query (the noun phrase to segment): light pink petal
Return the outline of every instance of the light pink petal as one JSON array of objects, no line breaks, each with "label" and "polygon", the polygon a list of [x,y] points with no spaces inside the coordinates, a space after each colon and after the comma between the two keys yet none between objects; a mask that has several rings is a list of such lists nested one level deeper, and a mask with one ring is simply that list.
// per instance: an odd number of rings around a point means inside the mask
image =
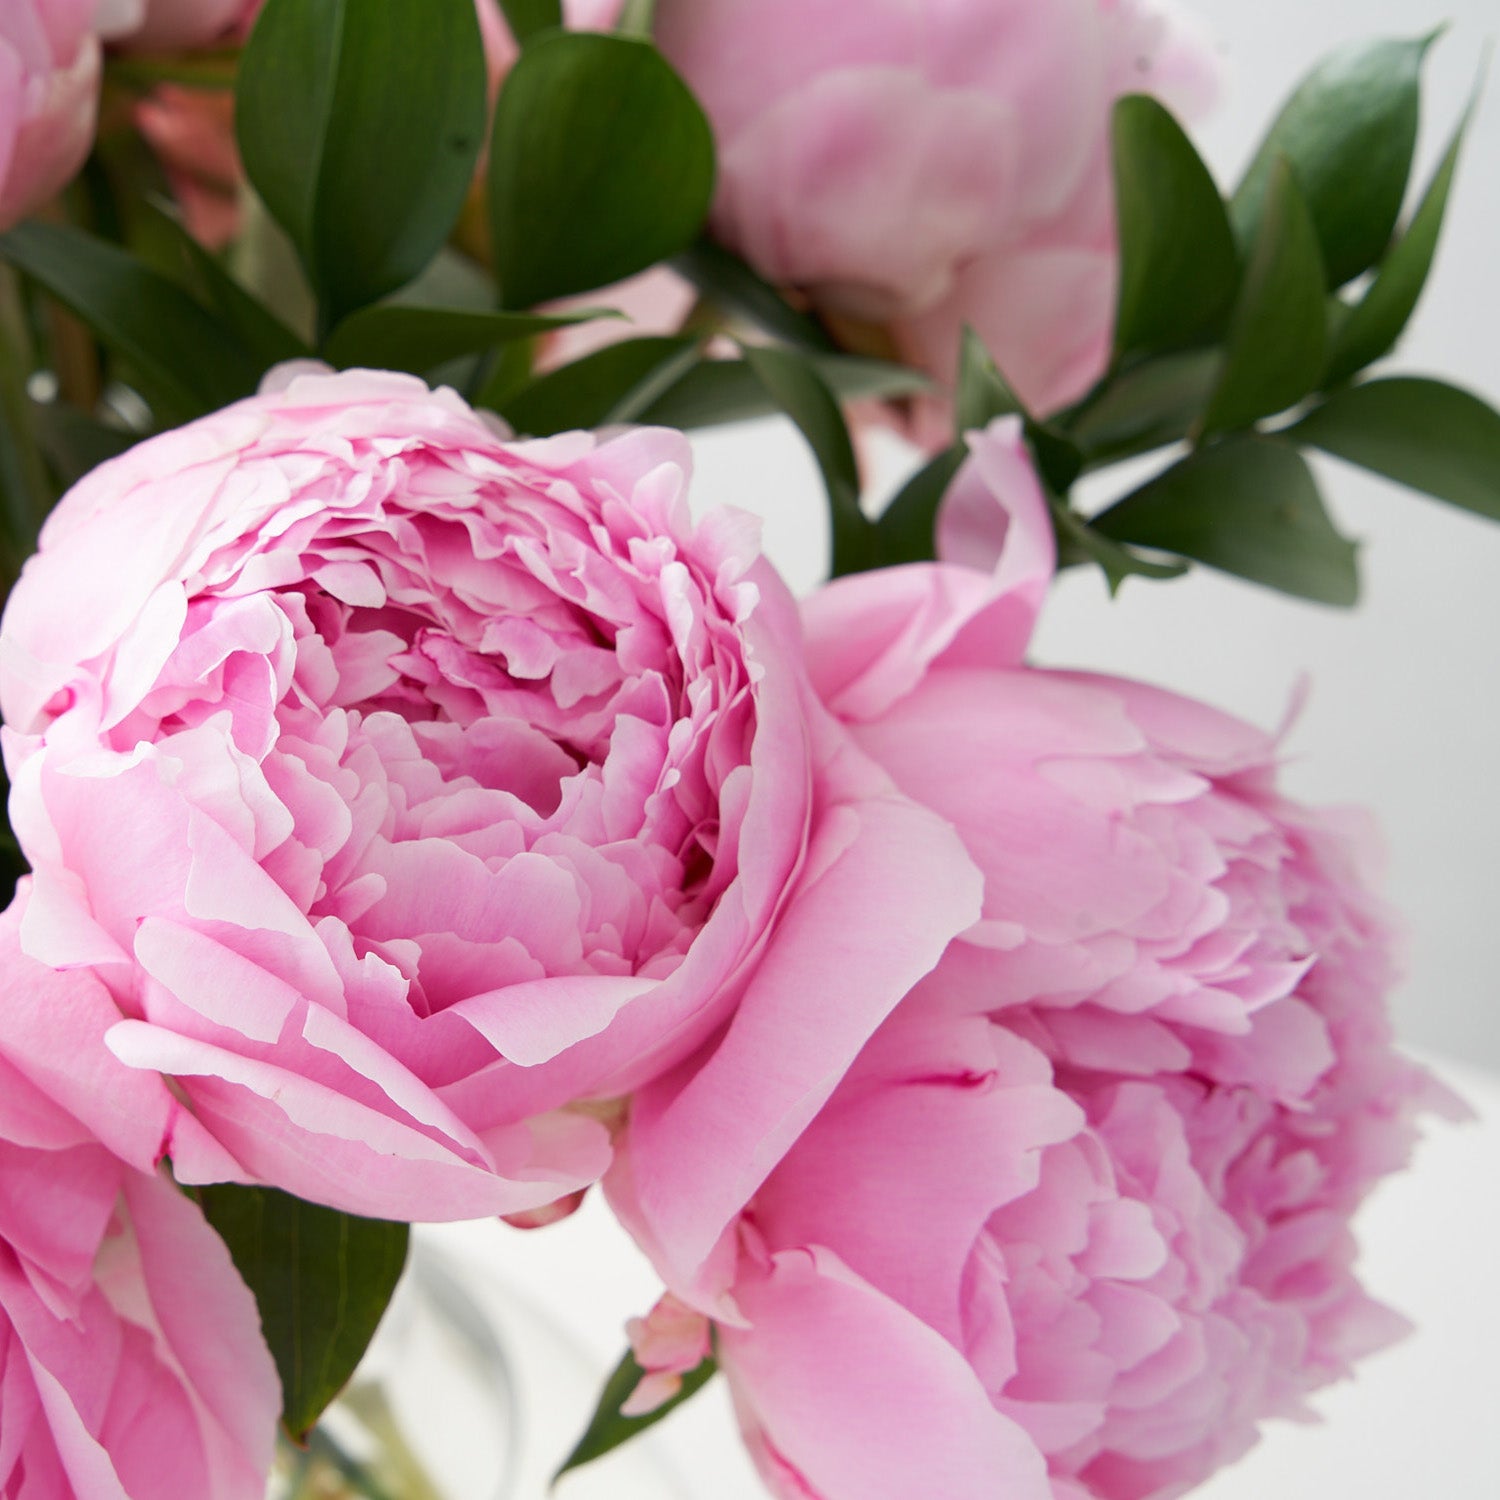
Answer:
[{"label": "light pink petal", "polygon": [[909,1500],[916,1495],[942,1496],[946,1500],[1047,1500],[1050,1495],[1043,1456],[1018,1425],[995,1410],[964,1358],[937,1333],[855,1276],[828,1250],[795,1250],[775,1255],[765,1276],[741,1283],[738,1294],[750,1327],[720,1330],[719,1349],[753,1453],[791,1470],[816,1500]]}]

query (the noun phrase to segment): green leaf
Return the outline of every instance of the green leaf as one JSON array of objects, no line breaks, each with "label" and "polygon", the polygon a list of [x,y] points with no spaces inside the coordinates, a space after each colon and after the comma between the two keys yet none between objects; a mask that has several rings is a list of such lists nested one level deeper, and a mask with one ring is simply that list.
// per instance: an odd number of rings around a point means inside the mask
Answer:
[{"label": "green leaf", "polygon": [[69,488],[101,463],[117,456],[139,441],[139,434],[103,424],[62,400],[31,405],[31,426],[42,454],[63,489]]},{"label": "green leaf", "polygon": [[1352,307],[1337,333],[1323,384],[1329,386],[1343,382],[1390,350],[1404,331],[1420,297],[1432,265],[1464,136],[1472,113],[1472,104],[1458,125],[1451,142],[1405,233],[1395,242],[1377,268],[1376,276],[1360,301]]},{"label": "green leaf", "polygon": [[1169,580],[1183,575],[1188,569],[1186,562],[1161,562],[1145,558],[1094,530],[1086,521],[1057,496],[1049,496],[1049,509],[1058,546],[1058,569],[1093,562],[1104,572],[1111,596],[1116,595],[1127,576],[1141,576],[1160,581]]},{"label": "green leaf", "polygon": [[1232,217],[1242,244],[1253,244],[1264,213],[1274,165],[1283,156],[1290,162],[1316,227],[1330,289],[1339,287],[1371,266],[1386,249],[1401,209],[1417,136],[1421,64],[1433,37],[1411,40],[1386,39],[1349,44],[1320,63],[1294,91],[1259,148],[1232,200]]},{"label": "green leaf", "polygon": [[356,366],[423,373],[450,360],[466,355],[484,352],[520,339],[602,317],[619,317],[612,309],[553,316],[526,313],[476,312],[459,309],[387,304],[361,309],[339,324],[325,343],[325,356],[341,369]]},{"label": "green leaf", "polygon": [[1107,377],[1104,383],[1072,412],[1053,420],[1083,451],[1091,467],[1183,440],[1205,407],[1219,372],[1222,356],[1217,349],[1200,349],[1158,356]]},{"label": "green leaf", "polygon": [[517,42],[524,47],[536,34],[562,27],[564,23],[561,0],[499,0],[510,29]]},{"label": "green leaf", "polygon": [[485,73],[473,0],[267,0],[242,57],[237,87],[236,128],[247,174],[264,202],[294,241],[320,302],[325,328],[415,277],[444,242],[465,198],[482,142],[485,119]]},{"label": "green leaf", "polygon": [[519,433],[537,436],[602,425],[631,393],[666,364],[675,364],[684,353],[692,354],[697,343],[691,338],[650,337],[617,342],[538,378],[497,402],[497,409]]},{"label": "green leaf", "polygon": [[603,425],[623,423],[640,423],[647,419],[643,415],[699,361],[697,345],[689,345],[664,359],[617,399],[604,418]]},{"label": "green leaf", "polygon": [[[638,420],[686,429],[763,417],[780,409],[750,365],[739,359],[701,358],[639,415]],[[810,355],[812,365],[840,401],[909,396],[931,390],[931,382],[919,372],[903,366],[856,356]]]},{"label": "green leaf", "polygon": [[311,358],[314,351],[263,304],[236,281],[219,259],[204,248],[188,231],[172,205],[153,201],[146,205],[176,262],[181,282],[231,330],[264,370],[284,361]]},{"label": "green leaf", "polygon": [[612,35],[554,32],[526,47],[501,88],[488,167],[493,247],[504,306],[518,308],[614,283],[684,249],[698,232],[711,202],[714,178],[714,141],[707,121],[687,87],[650,43]]},{"label": "green leaf", "polygon": [[818,321],[792,307],[775,287],[760,277],[738,257],[705,238],[673,258],[672,268],[704,295],[726,311],[741,316],[782,342],[811,351],[830,352],[836,347]]},{"label": "green leaf", "polygon": [[1092,520],[1093,529],[1109,538],[1187,557],[1293,595],[1335,605],[1353,605],[1359,593],[1354,545],[1334,530],[1306,462],[1294,447],[1275,439],[1245,433],[1188,456]]},{"label": "green leaf", "polygon": [[984,343],[972,327],[965,325],[961,335],[959,362],[955,386],[954,423],[957,433],[981,430],[997,417],[1015,414],[1027,416],[1025,408],[1002,375]]},{"label": "green leaf", "polygon": [[1398,377],[1373,381],[1336,392],[1289,430],[1288,436],[1418,490],[1491,519],[1500,520],[1500,413],[1469,392],[1434,380],[1412,377]]},{"label": "green leaf", "polygon": [[890,502],[877,523],[881,566],[932,560],[936,556],[934,531],[937,512],[942,500],[958,471],[969,455],[967,446],[960,442],[938,453],[910,479]]},{"label": "green leaf", "polygon": [[29,221],[0,238],[0,255],[62,302],[114,352],[129,362],[133,375],[164,425],[171,425],[210,412],[254,392],[262,372],[261,364],[226,327],[177,285],[120,249],[72,228]]},{"label": "green leaf", "polygon": [[978,335],[966,324],[961,335],[959,366],[955,386],[955,429],[958,434],[982,429],[1001,416],[1017,415],[1023,419],[1025,436],[1037,467],[1048,486],[1065,493],[1083,469],[1083,455],[1069,435],[1049,424],[1039,422],[1028,412],[999,369]]},{"label": "green leaf", "polygon": [[628,1351],[606,1383],[586,1431],[553,1478],[554,1484],[566,1473],[602,1456],[663,1419],[699,1391],[718,1370],[713,1358],[707,1358],[685,1375],[678,1393],[653,1411],[638,1417],[627,1417],[619,1411],[646,1372]]},{"label": "green leaf", "polygon": [[1326,358],[1324,273],[1316,232],[1289,164],[1283,158],[1273,167],[1254,246],[1251,250],[1226,344],[1223,370],[1205,415],[1203,429],[1209,432],[1248,427],[1258,419],[1293,406],[1318,384]]},{"label": "green leaf", "polygon": [[221,1235],[259,1306],[263,1332],[275,1360],[283,1388],[283,1423],[294,1439],[306,1433],[351,1377],[383,1316],[405,1264],[409,1233],[407,1224],[359,1218],[303,1202],[276,1190],[219,1184],[197,1190],[208,1223]]},{"label": "green leaf", "polygon": [[878,565],[875,528],[860,508],[858,467],[848,429],[838,402],[808,359],[793,351],[770,347],[744,345],[742,354],[778,405],[801,431],[816,459],[828,498],[832,533],[832,577],[838,577]]},{"label": "green leaf", "polygon": [[1180,126],[1158,102],[1144,96],[1127,96],[1116,103],[1113,126],[1113,154],[1120,250],[1120,281],[1114,337],[1115,360],[1136,354],[1153,354],[1216,340],[1226,326],[1233,306],[1238,276],[1237,252],[1225,208],[1213,178]]}]

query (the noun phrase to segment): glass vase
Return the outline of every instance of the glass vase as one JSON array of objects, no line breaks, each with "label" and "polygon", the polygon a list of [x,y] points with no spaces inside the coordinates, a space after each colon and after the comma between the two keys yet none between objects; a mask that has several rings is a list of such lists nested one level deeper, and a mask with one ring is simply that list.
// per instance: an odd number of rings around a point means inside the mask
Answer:
[{"label": "glass vase", "polygon": [[693,1494],[650,1434],[569,1475],[552,1491],[552,1478],[581,1431],[608,1372],[594,1367],[544,1308],[418,1238],[397,1293],[356,1375],[301,1448],[282,1440],[266,1500],[690,1500]]}]

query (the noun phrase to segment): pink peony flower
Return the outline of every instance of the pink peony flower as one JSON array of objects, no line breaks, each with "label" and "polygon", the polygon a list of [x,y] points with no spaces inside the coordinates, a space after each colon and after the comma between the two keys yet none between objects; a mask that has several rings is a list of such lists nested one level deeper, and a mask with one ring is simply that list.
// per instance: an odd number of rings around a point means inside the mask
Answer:
[{"label": "pink peony flower", "polygon": [[166,1073],[217,1146],[174,1145],[178,1179],[249,1178],[354,1212],[412,1220],[527,1213],[579,1190],[606,1168],[608,1102],[663,1072],[705,1080],[674,1168],[684,1191],[728,1222],[890,1008],[974,915],[978,881],[947,824],[906,801],[817,706],[803,672],[797,615],[742,516],[715,512],[694,528],[686,512],[687,446],[663,430],[509,444],[451,393],[400,375],[311,375],[143,445],[91,474],[61,502],[9,603],[0,640],[0,689],[13,825],[36,874],[21,941],[39,963],[96,971],[121,1011],[109,1045],[129,1064]]},{"label": "pink peony flower", "polygon": [[24,881],[16,902],[0,919],[0,1338],[0,1495],[6,1500],[262,1500],[281,1402],[276,1372],[262,1339],[256,1307],[221,1242],[196,1209],[155,1166],[180,1110],[160,1079],[122,1067],[103,1043],[119,1014],[105,986],[86,970],[58,973],[23,956],[17,934],[28,893]]},{"label": "pink peony flower", "polygon": [[1389,916],[1365,886],[1366,834],[1355,819],[1301,808],[1276,790],[1274,741],[1210,708],[1134,683],[1022,667],[1028,591],[1049,536],[1041,501],[995,463],[1017,436],[1001,426],[977,440],[971,492],[992,480],[1010,507],[1001,583],[982,599],[943,565],[866,575],[829,586],[806,610],[814,680],[860,744],[912,798],[952,821],[985,878],[983,913],[898,1007],[710,1256],[689,1252],[652,1195],[654,1135],[630,1125],[611,1194],[680,1296],[718,1320],[717,1344],[751,1449],[774,1492],[801,1500],[1000,1500],[1137,1500],[1178,1494],[1247,1448],[1267,1415],[1307,1415],[1302,1399],[1400,1329],[1355,1281],[1349,1217],[1374,1182],[1405,1160],[1418,1107],[1443,1102],[1425,1076],[1394,1053],[1383,1001],[1394,976]]},{"label": "pink peony flower", "polygon": [[137,51],[170,51],[192,49],[230,42],[249,29],[264,0],[98,0],[97,28],[104,40]]},{"label": "pink peony flower", "polygon": [[0,230],[8,228],[62,188],[80,168],[93,142],[100,72],[100,50],[92,26],[94,0],[9,0],[0,11]]},{"label": "pink peony flower", "polygon": [[1198,110],[1213,96],[1217,70],[1201,29],[1163,0],[976,0],[939,6],[884,0],[853,9],[837,0],[748,4],[741,0],[660,0],[656,25],[659,43],[699,95],[715,126],[721,172],[711,228],[768,279],[806,294],[840,338],[866,352],[896,354],[947,383],[955,369],[961,327],[973,324],[1025,401],[1047,412],[1081,395],[1104,370],[1113,313],[1115,260],[1108,138],[1111,103],[1123,92],[1150,90],[1174,106]]}]

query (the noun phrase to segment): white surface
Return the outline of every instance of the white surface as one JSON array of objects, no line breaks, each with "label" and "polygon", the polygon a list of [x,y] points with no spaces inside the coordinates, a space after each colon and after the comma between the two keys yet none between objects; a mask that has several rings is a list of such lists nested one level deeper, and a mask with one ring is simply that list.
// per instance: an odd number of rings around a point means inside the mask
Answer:
[{"label": "white surface", "polygon": [[[1411,1337],[1365,1362],[1354,1381],[1325,1391],[1315,1402],[1327,1421],[1307,1428],[1274,1421],[1252,1454],[1195,1492],[1199,1500],[1494,1500],[1500,1493],[1500,1280],[1495,1271],[1500,1222],[1500,1085],[1483,1073],[1443,1064],[1440,1073],[1477,1111],[1480,1119],[1462,1126],[1431,1122],[1412,1170],[1382,1184],[1357,1221],[1364,1285],[1417,1325]],[[585,1424],[599,1386],[624,1349],[623,1321],[650,1306],[658,1291],[652,1271],[594,1195],[574,1218],[541,1232],[521,1233],[493,1223],[422,1228],[419,1235],[466,1258],[479,1275],[539,1314],[520,1343],[520,1429],[529,1436],[528,1483],[513,1500],[544,1500],[544,1479]],[[722,1380],[717,1380],[648,1435],[649,1453],[632,1457],[629,1449],[563,1481],[558,1500],[767,1500],[737,1439]]]},{"label": "white surface", "polygon": [[[1059,581],[1042,622],[1035,659],[1142,678],[1197,696],[1270,727],[1279,722],[1294,683],[1306,671],[1314,691],[1288,742],[1287,787],[1310,801],[1363,803],[1377,810],[1391,848],[1387,890],[1410,928],[1409,980],[1394,1001],[1398,1024],[1407,1041],[1500,1069],[1500,920],[1500,790],[1500,527],[1329,461],[1321,466],[1330,506],[1343,530],[1363,541],[1364,603],[1352,613],[1303,604],[1201,569],[1169,585],[1132,579],[1112,602],[1095,571],[1074,570]],[[1500,34],[1500,6],[1493,0],[1232,0],[1187,0],[1222,37],[1232,70],[1228,97],[1198,139],[1222,183],[1234,181],[1285,94],[1317,57],[1344,41],[1376,35],[1422,35],[1446,17],[1453,25],[1431,53],[1417,181],[1425,181],[1473,84],[1486,38]],[[1471,130],[1434,276],[1393,368],[1442,376],[1500,400],[1500,194],[1500,105],[1493,82]],[[826,570],[826,529],[815,471],[789,428],[769,422],[712,432],[699,439],[698,501],[735,503],[765,516],[767,551],[799,592],[815,586]]]}]

